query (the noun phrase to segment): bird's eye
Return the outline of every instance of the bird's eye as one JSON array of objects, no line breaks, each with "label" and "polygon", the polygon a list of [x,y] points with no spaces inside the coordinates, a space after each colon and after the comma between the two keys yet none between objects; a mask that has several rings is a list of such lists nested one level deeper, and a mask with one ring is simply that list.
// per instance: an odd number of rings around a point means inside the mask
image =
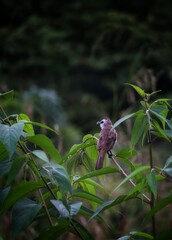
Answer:
[{"label": "bird's eye", "polygon": [[100,123],[100,124],[104,123],[103,119]]}]

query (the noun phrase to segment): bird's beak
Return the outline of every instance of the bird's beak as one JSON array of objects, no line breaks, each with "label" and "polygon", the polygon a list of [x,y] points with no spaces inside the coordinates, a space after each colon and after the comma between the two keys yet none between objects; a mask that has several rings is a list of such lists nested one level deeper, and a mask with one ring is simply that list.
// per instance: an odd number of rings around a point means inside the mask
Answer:
[{"label": "bird's beak", "polygon": [[97,124],[100,124],[101,121],[98,121]]}]

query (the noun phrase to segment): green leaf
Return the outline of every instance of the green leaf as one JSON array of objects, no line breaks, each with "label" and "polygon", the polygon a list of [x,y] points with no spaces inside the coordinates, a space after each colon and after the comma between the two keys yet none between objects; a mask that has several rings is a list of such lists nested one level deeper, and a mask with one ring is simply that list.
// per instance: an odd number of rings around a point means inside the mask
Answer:
[{"label": "green leaf", "polygon": [[4,93],[0,93],[0,97],[6,100],[12,100],[14,95],[14,91],[12,90],[9,91]]},{"label": "green leaf", "polygon": [[154,134],[158,133],[157,134],[158,136],[163,138],[169,141],[170,143],[170,140],[163,130],[160,126],[156,120],[152,120],[152,123],[156,131]]},{"label": "green leaf", "polygon": [[5,147],[5,146],[1,141],[0,144],[0,161],[8,157],[8,152]]},{"label": "green leaf", "polygon": [[7,184],[11,184],[16,177],[19,172],[25,161],[24,161],[26,157],[26,155],[20,155],[22,156],[18,156],[12,159],[11,163],[12,165],[11,167],[8,175]]},{"label": "green leaf", "polygon": [[70,214],[69,211],[63,203],[62,201],[58,200],[50,200],[51,202],[55,207],[58,211],[60,215],[60,217],[66,219],[70,218]]},{"label": "green leaf", "polygon": [[172,178],[172,168],[165,168],[163,171],[164,174],[165,172],[165,176],[166,175],[170,178]]},{"label": "green leaf", "polygon": [[29,124],[33,125],[46,129],[53,132],[57,134],[57,131],[50,127],[45,124],[37,122],[29,121],[24,121],[25,125],[31,125]]},{"label": "green leaf", "polygon": [[60,155],[50,139],[46,136],[41,134],[37,134],[39,135],[31,136],[27,137],[26,139],[30,142],[34,143],[35,144],[42,149],[48,154],[55,160],[60,164],[62,163],[62,160]]},{"label": "green leaf", "polygon": [[25,229],[33,222],[33,220],[36,216],[40,210],[42,206],[31,200],[26,198],[24,198],[15,203],[15,204],[12,211],[12,234],[13,238],[15,238]]},{"label": "green leaf", "polygon": [[65,169],[65,168],[60,165],[51,163],[47,163],[42,166],[42,169],[45,171],[52,182],[53,183],[58,186],[59,186],[62,191],[67,192],[71,192],[71,185],[69,176]]},{"label": "green leaf", "polygon": [[34,136],[35,134],[32,124],[28,124],[29,121],[30,123],[30,121],[29,117],[25,114],[22,113],[18,115],[18,120],[19,122],[23,122],[24,124],[24,131],[30,135],[30,136]]},{"label": "green leaf", "polygon": [[17,144],[22,133],[24,126],[24,124],[22,123],[16,123],[11,126],[0,124],[0,141],[2,141],[6,148],[9,154],[10,159],[14,153],[16,149]]},{"label": "green leaf", "polygon": [[28,181],[30,182],[25,181],[18,183],[15,187],[11,189],[3,205],[1,206],[0,207],[0,211],[4,212],[8,209],[18,200],[26,196],[36,190],[40,188],[44,187],[44,183],[40,180],[38,181]]},{"label": "green leaf", "polygon": [[168,138],[172,138],[172,130],[168,130],[164,129],[164,132]]},{"label": "green leaf", "polygon": [[76,189],[72,191],[72,195],[73,197],[77,197],[89,200],[89,201],[94,202],[100,204],[104,203],[103,202],[103,200],[95,195],[92,194],[88,192],[84,191],[80,189]]},{"label": "green leaf", "polygon": [[166,125],[168,125],[170,129],[172,129],[172,125],[171,122],[162,115],[156,112],[151,109],[150,110],[151,114],[152,113],[157,117],[159,117],[157,118],[164,122],[168,124]]},{"label": "green leaf", "polygon": [[134,193],[134,194],[129,196],[127,195],[121,195],[114,200],[112,200],[105,202],[97,208],[97,209],[94,213],[89,220],[90,221],[94,218],[101,212],[112,207],[122,203],[123,202],[124,202],[131,199],[135,198],[138,194],[139,193]]},{"label": "green leaf", "polygon": [[4,176],[5,174],[9,172],[11,167],[12,163],[9,158],[7,158],[5,159],[0,161],[0,177]]},{"label": "green leaf", "polygon": [[36,150],[32,151],[33,156],[34,155],[45,162],[49,162],[49,160],[47,156],[44,151],[40,150]]},{"label": "green leaf", "polygon": [[150,169],[150,166],[143,166],[139,167],[135,170],[129,175],[121,182],[120,183],[113,191],[114,192],[115,191],[130,179],[135,176],[144,171]]},{"label": "green leaf", "polygon": [[77,214],[79,211],[82,205],[82,202],[71,202],[73,203],[69,203],[70,209],[70,216],[72,216],[77,215]]},{"label": "green leaf", "polygon": [[74,219],[72,221],[72,232],[76,234],[80,239],[85,240],[94,240],[93,236],[88,232],[88,230],[77,221]]},{"label": "green leaf", "polygon": [[148,222],[152,217],[152,216],[163,209],[168,205],[172,203],[172,195],[168,195],[170,196],[164,198],[157,203],[149,212],[146,217],[143,223],[143,225],[147,224]]},{"label": "green leaf", "polygon": [[152,240],[155,238],[153,236],[149,234],[144,232],[133,231],[129,233],[131,234],[129,235],[135,236],[144,237],[144,239],[152,239]]},{"label": "green leaf", "polygon": [[6,198],[10,190],[10,187],[9,186],[2,189],[1,187],[0,192],[0,206],[2,206],[3,205]]},{"label": "green leaf", "polygon": [[130,166],[131,170],[134,170],[135,168],[135,167],[131,161],[128,159],[130,159],[136,156],[137,154],[137,153],[133,148],[127,147],[126,148],[122,148],[122,149],[116,151],[116,157],[122,161],[126,164]]},{"label": "green leaf", "polygon": [[115,128],[123,122],[134,116],[135,116],[136,113],[133,113],[129,114],[123,117],[117,121],[116,120],[115,125],[114,123],[112,127]]},{"label": "green leaf", "polygon": [[166,117],[167,119],[168,111],[169,111],[167,105],[164,103],[160,104],[152,104],[150,111],[155,115],[157,115],[155,116],[159,118],[158,119],[162,122],[163,128],[165,127]]},{"label": "green leaf", "polygon": [[90,172],[79,178],[74,182],[82,181],[84,179],[95,177],[97,177],[103,175],[112,173],[119,172],[119,169],[118,169],[114,167],[113,168],[111,167],[104,167],[104,168]]},{"label": "green leaf", "polygon": [[82,181],[82,179],[78,182],[83,183],[87,185],[90,185],[94,187],[94,189],[99,189],[106,193],[106,194],[110,194],[109,193],[105,188],[105,187],[99,184],[95,181],[91,179],[88,178],[84,179]]},{"label": "green leaf", "polygon": [[157,198],[157,184],[154,170],[151,171],[151,172],[146,175],[147,182],[149,187],[155,198],[156,200]]},{"label": "green leaf", "polygon": [[141,88],[133,84],[125,83],[128,85],[132,87],[132,89],[133,87],[135,91],[143,98],[144,98],[146,94],[145,93]]},{"label": "green leaf", "polygon": [[146,126],[148,122],[147,116],[142,112],[143,113],[141,113],[137,116],[135,121],[134,124],[131,135],[131,142],[133,149],[134,147],[138,142],[140,138],[141,138],[143,134],[146,129]]},{"label": "green leaf", "polygon": [[59,219],[58,221],[58,225],[56,226],[51,227],[42,231],[40,234],[35,240],[47,240],[58,239],[61,235],[70,230],[70,221],[65,219]]}]

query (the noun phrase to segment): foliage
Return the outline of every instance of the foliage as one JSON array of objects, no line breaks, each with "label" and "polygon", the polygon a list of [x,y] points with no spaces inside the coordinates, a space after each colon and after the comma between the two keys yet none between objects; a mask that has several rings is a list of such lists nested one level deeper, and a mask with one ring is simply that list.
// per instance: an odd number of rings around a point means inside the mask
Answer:
[{"label": "foliage", "polygon": [[[1,107],[0,140],[0,170],[1,174],[0,205],[0,212],[2,216],[8,216],[9,211],[12,216],[11,221],[10,232],[2,232],[2,239],[20,239],[21,234],[27,235],[27,230],[32,226],[36,232],[33,239],[55,239],[67,233],[71,233],[77,236],[81,239],[94,239],[94,234],[81,221],[80,216],[85,217],[89,223],[95,219],[105,225],[108,229],[112,228],[102,214],[106,210],[117,209],[126,202],[138,201],[141,207],[145,205],[147,212],[144,217],[144,221],[137,225],[137,231],[132,231],[132,226],[129,233],[122,236],[116,231],[111,234],[111,239],[160,239],[166,229],[160,229],[162,233],[156,228],[156,214],[167,207],[172,201],[172,195],[170,191],[159,198],[160,193],[157,186],[162,182],[172,182],[172,157],[170,156],[162,166],[156,165],[153,153],[153,140],[162,138],[165,141],[171,141],[172,131],[172,121],[167,117],[170,110],[170,99],[162,98],[151,102],[152,97],[156,92],[148,93],[136,85],[128,84],[141,96],[141,109],[118,120],[112,127],[116,128],[125,121],[130,118],[134,119],[131,137],[131,146],[122,148],[116,151],[115,155],[109,156],[115,166],[105,166],[99,170],[94,170],[95,162],[97,159],[97,151],[96,144],[98,135],[86,134],[81,143],[73,145],[65,156],[61,155],[56,148],[50,138],[45,135],[35,133],[34,128],[35,125],[50,131],[56,133],[53,129],[42,123],[31,121],[27,115],[22,113],[7,116],[2,106]],[[144,162],[135,163],[132,161],[139,152],[140,142],[148,148],[147,159],[146,165]],[[111,176],[112,180],[119,172],[124,177],[116,183],[111,182],[110,186],[103,186],[103,182],[107,176]],[[11,91],[0,95],[1,99],[4,98],[9,101],[13,98],[13,92]],[[126,189],[125,194],[119,192],[128,182],[131,186]],[[40,227],[39,222],[44,220],[44,227]]]}]

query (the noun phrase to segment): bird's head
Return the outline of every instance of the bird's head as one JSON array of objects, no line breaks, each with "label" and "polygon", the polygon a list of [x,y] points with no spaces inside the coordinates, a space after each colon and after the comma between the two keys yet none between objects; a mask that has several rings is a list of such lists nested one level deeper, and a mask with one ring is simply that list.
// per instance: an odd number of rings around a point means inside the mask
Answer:
[{"label": "bird's head", "polygon": [[107,117],[105,117],[105,118],[98,122],[96,123],[99,124],[101,129],[107,128],[111,128],[112,127],[112,123],[110,119]]}]

